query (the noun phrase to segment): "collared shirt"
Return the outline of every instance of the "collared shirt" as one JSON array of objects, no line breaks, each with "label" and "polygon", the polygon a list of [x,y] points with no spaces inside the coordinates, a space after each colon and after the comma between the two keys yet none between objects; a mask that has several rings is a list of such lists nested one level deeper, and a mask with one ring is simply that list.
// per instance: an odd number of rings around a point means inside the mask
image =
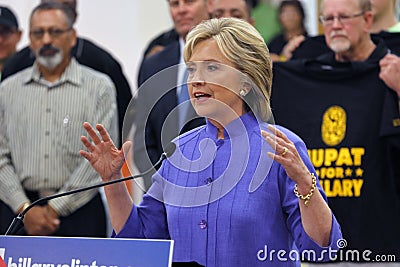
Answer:
[{"label": "collared shirt", "polygon": [[400,32],[400,22],[397,23],[388,29],[388,33],[389,32],[393,33]]},{"label": "collared shirt", "polygon": [[[300,262],[292,256],[310,249],[316,256],[315,260],[327,260],[328,251],[337,250],[337,242],[341,237],[340,227],[336,219],[332,217],[332,227],[329,247],[322,248],[307,235],[302,225],[298,199],[293,192],[295,184],[287,175],[282,166],[268,157],[266,151],[273,151],[260,134],[260,129],[266,129],[266,124],[258,122],[252,114],[248,113],[235,120],[225,127],[225,139],[217,139],[217,128],[208,121],[206,125],[178,137],[176,151],[171,157],[164,161],[162,166],[153,177],[153,184],[140,205],[134,207],[123,229],[118,233],[117,237],[154,238],[174,240],[174,261],[181,262],[195,261],[208,267],[217,266],[300,266]],[[278,127],[295,144],[299,154],[310,171],[316,173],[308,157],[306,146],[299,137],[283,127]],[[318,188],[326,201],[324,193],[317,182]],[[281,249],[285,254],[276,255]]]},{"label": "collared shirt", "polygon": [[[117,130],[115,92],[114,86],[108,76],[81,65],[73,57],[70,63],[60,78],[53,83],[43,80],[36,64],[31,67],[16,74],[3,82],[0,89],[0,198],[15,211],[23,203],[28,200],[23,189],[34,191],[46,190],[62,192],[89,185],[101,181],[87,160],[80,156],[79,150],[84,149],[79,137],[86,134],[82,124],[86,121],[93,125],[100,123],[110,130],[112,137],[117,137]],[[51,206],[62,216],[66,216],[88,202],[97,191],[93,190],[56,199],[50,201]]]}]

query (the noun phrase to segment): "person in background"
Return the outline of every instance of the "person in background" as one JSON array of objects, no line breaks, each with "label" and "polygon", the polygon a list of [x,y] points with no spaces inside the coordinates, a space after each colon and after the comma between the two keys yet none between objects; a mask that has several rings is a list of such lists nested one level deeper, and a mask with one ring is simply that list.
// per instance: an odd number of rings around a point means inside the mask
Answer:
[{"label": "person in background", "polygon": [[397,0],[371,0],[372,7],[372,11],[374,16],[373,23],[371,29],[371,33],[378,33],[381,31],[396,32],[400,32],[400,23],[396,16],[396,6]]},{"label": "person in background", "polygon": [[253,13],[253,17],[255,21],[255,25],[256,29],[260,32],[264,39],[268,43],[272,38],[272,37],[279,33],[281,30],[278,20],[278,15],[277,10],[280,0],[261,0],[259,1],[252,1],[255,2]]},{"label": "person in background", "polygon": [[[327,194],[330,206],[341,225],[346,244],[342,246],[343,252],[332,266],[400,266],[400,252],[399,248],[400,232],[400,168],[400,111],[399,107],[400,95],[399,77],[400,73],[399,57],[391,53],[386,44],[379,36],[371,36],[370,32],[373,21],[373,14],[370,0],[321,0],[321,17],[326,43],[331,51],[314,58],[278,63],[274,64],[274,85],[272,97],[272,105],[276,121],[295,131],[303,138],[308,146],[312,161],[320,175],[320,179]],[[379,255],[392,255],[391,259],[385,262],[379,262]],[[360,157],[351,159],[356,151],[360,152]],[[352,251],[357,251],[359,255],[350,256]],[[361,255],[366,251],[370,252],[367,257]],[[357,104],[349,99],[356,99]],[[287,107],[293,107],[289,112]],[[328,174],[329,169],[334,171]],[[291,100],[286,98],[291,95]]]},{"label": "person in background", "polygon": [[[251,22],[254,26],[254,20],[251,14],[252,10],[257,3],[256,2],[258,1],[250,0],[231,1],[225,0],[214,0],[209,4],[209,9],[212,17],[232,17],[241,18]],[[146,48],[144,53],[143,58],[144,59],[157,53],[163,50],[166,46],[180,38],[174,27],[169,30],[164,32],[152,39]]]},{"label": "person in background", "polygon": [[175,29],[173,28],[163,33],[162,33],[151,40],[147,47],[146,47],[144,52],[143,59],[144,59],[153,55],[161,51],[167,46],[171,43],[176,41],[179,40],[179,36]]},{"label": "person in background", "polygon": [[[399,47],[400,39],[397,33],[400,32],[398,20],[396,16],[396,4],[398,0],[371,0],[372,11],[373,15],[373,22],[370,31],[373,37],[382,38],[393,53],[399,53],[400,51]],[[292,52],[292,59],[315,58],[329,51],[330,49],[325,42],[325,38],[322,34],[317,36],[309,37],[300,44],[299,47]]]},{"label": "person in background", "polygon": [[[400,102],[400,87],[398,83],[400,72],[398,65],[400,58],[390,53],[381,40],[375,41],[371,40],[370,33],[374,18],[370,0],[323,0],[321,6],[323,23],[326,41],[330,49],[334,51],[334,61],[339,62],[348,62],[363,61],[375,59],[380,65],[379,77],[391,89],[390,100]],[[353,221],[342,221],[342,226],[353,236],[349,241],[350,247],[364,247],[366,243],[365,239],[374,244],[369,246],[375,253],[385,251],[400,256],[398,248],[400,235],[397,226],[400,221],[400,209],[382,209],[380,218],[386,220],[384,227],[381,223],[377,224],[369,220],[371,210],[367,209],[360,212],[364,219],[359,220],[356,226]],[[376,174],[374,184],[379,186],[383,175],[387,178],[384,187],[376,186],[370,189],[376,194],[387,194],[386,199],[392,199],[392,202],[380,202],[379,207],[390,205],[398,208],[400,201],[400,192],[395,190],[395,195],[391,195],[393,191],[387,192],[386,187],[397,186],[400,178],[400,173],[396,170],[399,163],[399,142],[390,143],[389,139],[385,141],[381,138],[376,137],[375,142],[381,144],[380,154],[374,156],[381,165],[377,165],[375,170]],[[378,238],[374,239],[366,237],[371,229]],[[397,263],[387,263],[395,266],[400,266],[400,258],[396,258]],[[373,266],[380,266],[380,263],[367,263]],[[400,104],[397,115],[398,119],[400,112]],[[355,228],[361,228],[353,234]],[[364,205],[372,207],[364,201]],[[365,186],[364,193],[368,190]],[[358,224],[367,224],[367,226]]]},{"label": "person in background", "polygon": [[[110,127],[111,135],[118,139],[117,122],[117,114],[114,85],[108,76],[78,63],[71,55],[71,49],[77,44],[76,32],[73,27],[74,17],[72,10],[65,5],[53,1],[36,6],[30,15],[29,28],[30,47],[36,59],[33,65],[4,80],[0,85],[0,185],[1,212],[0,229],[3,234],[15,215],[21,212],[35,200],[51,195],[79,188],[99,181],[99,177],[87,161],[79,157],[80,142],[74,141],[85,133],[80,126],[84,121],[101,122]],[[24,228],[20,234],[37,235],[106,237],[106,215],[104,205],[99,190],[91,190],[80,193],[53,199],[42,205],[35,206],[26,213],[24,220]]]},{"label": "person in background", "polygon": [[[184,57],[188,70],[188,91],[192,104],[199,116],[206,117],[207,124],[179,136],[174,140],[176,149],[153,177],[154,182],[140,205],[135,206],[124,184],[118,183],[105,188],[115,235],[119,238],[150,238],[175,240],[173,260],[179,262],[196,262],[207,267],[222,266],[238,267],[247,266],[300,266],[300,259],[283,260],[263,251],[296,251],[298,256],[303,251],[312,251],[318,255],[318,261],[329,260],[328,252],[337,249],[337,241],[341,239],[340,227],[328,206],[309,158],[306,147],[299,137],[285,128],[265,123],[271,118],[270,99],[272,76],[272,65],[266,44],[256,29],[244,20],[233,18],[222,18],[203,21],[187,34]],[[100,137],[90,123],[83,124],[93,143],[86,137],[80,138],[88,150],[80,152],[92,165],[105,182],[120,178],[124,155],[131,147],[131,142],[125,142],[121,151],[116,148],[103,125],[95,125]]]},{"label": "person in background", "polygon": [[267,44],[270,51],[272,60],[275,61],[286,61],[292,57],[292,53],[305,39],[308,36],[305,25],[305,12],[303,6],[299,0],[283,0],[280,4],[278,10],[279,23],[280,23],[282,29],[281,33],[273,37],[271,41]]},{"label": "person in background", "polygon": [[[169,12],[174,23],[174,27],[179,36],[179,40],[173,42],[167,46],[160,52],[146,59],[141,63],[138,76],[138,93],[135,99],[135,110],[133,118],[134,126],[134,141],[133,156],[135,165],[140,172],[148,170],[158,159],[163,152],[163,148],[171,140],[178,135],[181,130],[185,131],[203,124],[205,120],[199,119],[195,119],[196,115],[194,109],[187,103],[182,105],[186,108],[179,108],[177,112],[173,112],[180,103],[187,102],[188,98],[186,91],[181,89],[186,82],[185,75],[186,69],[183,63],[183,49],[187,33],[195,26],[202,21],[209,19],[209,6],[212,0],[168,0],[169,6]],[[146,190],[151,185],[151,177],[147,175],[144,179]]]},{"label": "person in background", "polygon": [[21,38],[22,33],[19,28],[18,21],[15,15],[9,8],[4,6],[0,6],[0,79],[1,77],[2,70],[5,62],[9,57],[15,53],[17,49],[17,45]]},{"label": "person in background", "polygon": [[243,0],[214,0],[212,7],[212,11],[211,13],[213,18],[232,17],[242,19],[248,22],[254,26],[255,21],[252,16],[253,5],[253,1]]},{"label": "person in background", "polygon": [[[96,44],[89,40],[80,36],[77,39],[76,43],[71,52],[74,57],[79,63],[106,74],[110,77],[114,84],[117,91],[116,98],[118,107],[118,115],[119,137],[116,141],[117,145],[121,142],[122,138],[127,136],[129,128],[126,126],[126,132],[123,132],[123,124],[126,111],[132,97],[132,94],[130,86],[124,74],[120,64],[111,54]],[[15,73],[28,67],[32,66],[36,56],[32,52],[29,47],[25,47],[10,58],[4,67],[2,80],[3,80]],[[42,3],[47,2],[58,2],[66,5],[71,8],[73,15],[73,23],[75,24],[78,16],[77,7],[77,0],[41,0]]]}]

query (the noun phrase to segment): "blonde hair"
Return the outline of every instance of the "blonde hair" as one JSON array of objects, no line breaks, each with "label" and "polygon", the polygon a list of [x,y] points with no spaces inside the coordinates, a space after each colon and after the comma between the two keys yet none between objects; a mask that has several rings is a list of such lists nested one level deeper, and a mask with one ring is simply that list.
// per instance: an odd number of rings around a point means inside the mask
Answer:
[{"label": "blonde hair", "polygon": [[271,115],[270,100],[272,80],[272,65],[268,49],[262,37],[256,29],[250,24],[243,20],[235,18],[215,18],[203,22],[199,24],[189,32],[186,38],[186,43],[184,51],[184,59],[187,63],[192,55],[194,49],[200,42],[211,38],[215,40],[221,52],[228,60],[234,64],[237,69],[250,78],[252,87],[248,94],[244,97],[247,109],[253,111],[253,113],[263,121],[268,121]]}]

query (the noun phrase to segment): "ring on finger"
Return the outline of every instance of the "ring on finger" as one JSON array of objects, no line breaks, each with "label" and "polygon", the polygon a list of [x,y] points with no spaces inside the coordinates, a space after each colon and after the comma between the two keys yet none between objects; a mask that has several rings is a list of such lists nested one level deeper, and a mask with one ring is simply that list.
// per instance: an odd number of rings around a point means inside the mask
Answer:
[{"label": "ring on finger", "polygon": [[283,147],[283,153],[282,151],[281,156],[286,156],[284,155],[288,152],[288,148],[287,147]]}]

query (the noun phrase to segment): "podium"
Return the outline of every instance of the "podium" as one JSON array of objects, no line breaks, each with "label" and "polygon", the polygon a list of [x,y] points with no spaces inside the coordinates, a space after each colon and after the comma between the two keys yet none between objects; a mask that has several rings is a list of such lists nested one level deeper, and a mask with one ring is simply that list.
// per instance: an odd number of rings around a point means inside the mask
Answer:
[{"label": "podium", "polygon": [[84,238],[52,237],[0,236],[0,266],[15,267],[140,267],[172,267],[173,240],[132,239],[108,238]]}]

